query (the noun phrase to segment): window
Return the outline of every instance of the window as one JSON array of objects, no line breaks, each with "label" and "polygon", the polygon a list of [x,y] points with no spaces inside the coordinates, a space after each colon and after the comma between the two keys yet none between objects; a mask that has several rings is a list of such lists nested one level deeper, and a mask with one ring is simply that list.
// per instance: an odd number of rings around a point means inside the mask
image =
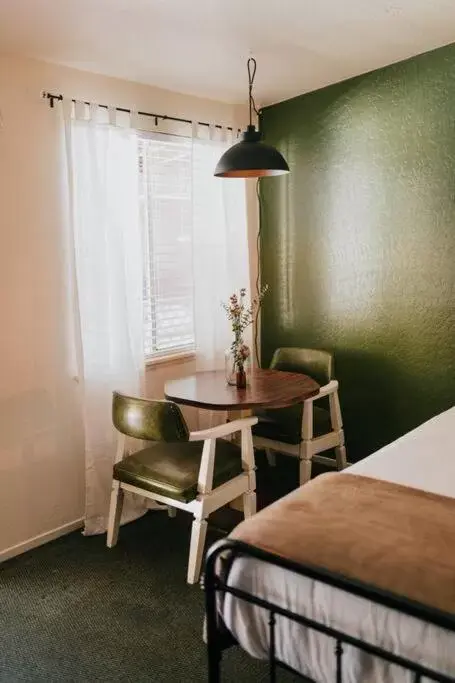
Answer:
[{"label": "window", "polygon": [[140,212],[146,241],[144,271],[144,336],[146,358],[194,349],[194,343],[192,236],[192,142],[190,138],[173,135],[153,134],[142,136],[139,140]]}]

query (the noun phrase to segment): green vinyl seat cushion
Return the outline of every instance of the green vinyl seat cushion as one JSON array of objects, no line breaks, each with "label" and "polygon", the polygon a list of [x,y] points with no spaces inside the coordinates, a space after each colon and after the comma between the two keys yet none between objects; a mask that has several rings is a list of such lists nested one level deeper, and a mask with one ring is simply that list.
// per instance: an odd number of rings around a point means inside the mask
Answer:
[{"label": "green vinyl seat cushion", "polygon": [[[194,500],[197,494],[197,484],[203,446],[203,442],[185,442],[175,443],[157,442],[144,449],[128,456],[114,465],[114,479],[151,492],[184,502]],[[242,473],[241,452],[239,447],[231,442],[219,438],[216,442],[216,449],[213,484],[213,489]]]},{"label": "green vinyl seat cushion", "polygon": [[[302,403],[288,408],[275,409],[257,410],[255,413],[259,421],[252,429],[254,436],[261,437],[290,444],[299,444],[301,440],[302,415],[303,411]],[[332,431],[329,411],[313,405],[313,436],[316,437],[326,434]]]}]

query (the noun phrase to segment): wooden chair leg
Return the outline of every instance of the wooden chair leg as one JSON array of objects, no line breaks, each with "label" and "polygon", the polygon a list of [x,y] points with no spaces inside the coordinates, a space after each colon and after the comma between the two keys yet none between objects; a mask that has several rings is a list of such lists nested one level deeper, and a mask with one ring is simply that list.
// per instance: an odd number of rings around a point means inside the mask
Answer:
[{"label": "wooden chair leg", "polygon": [[339,471],[345,469],[347,466],[347,464],[346,449],[344,445],[340,445],[335,448],[335,452],[336,458],[337,468]]},{"label": "wooden chair leg", "polygon": [[107,547],[111,548],[115,546],[117,542],[121,515],[123,506],[124,492],[121,488],[120,483],[116,480],[113,481],[111,496],[107,533]]},{"label": "wooden chair leg", "polygon": [[342,420],[340,404],[337,390],[329,396],[330,418],[333,431],[338,432],[342,427]]},{"label": "wooden chair leg", "polygon": [[243,494],[243,502],[244,518],[246,519],[256,514],[257,509],[256,500],[256,494],[254,491],[250,491]]},{"label": "wooden chair leg", "polygon": [[312,472],[311,442],[307,442],[307,446],[305,442],[302,442],[301,453],[302,453],[299,459],[299,481],[300,487],[309,481],[310,481]]},{"label": "wooden chair leg", "polygon": [[195,518],[192,525],[188,570],[187,579],[188,584],[195,584],[199,579],[200,575],[207,528],[207,522],[205,519]]},{"label": "wooden chair leg", "polygon": [[337,432],[339,441],[339,445],[335,447],[335,451],[337,467],[338,470],[343,470],[347,465],[345,442],[339,397],[337,391],[335,393],[329,396],[330,412],[331,422],[333,431]]},{"label": "wooden chair leg", "polygon": [[276,465],[276,458],[275,454],[273,450],[269,448],[266,448],[265,451],[267,461],[269,466],[271,467],[275,467]]},{"label": "wooden chair leg", "polygon": [[335,449],[335,454],[336,458],[337,468],[340,471],[347,467],[347,461],[346,450],[345,446],[344,433],[343,428],[338,431],[340,441],[339,445]]},{"label": "wooden chair leg", "polygon": [[243,507],[245,518],[252,516],[256,511],[256,496],[255,492],[256,488],[256,471],[252,433],[250,428],[241,430],[241,450],[242,466],[244,471],[248,476],[248,490],[243,496]]},{"label": "wooden chair leg", "polygon": [[301,487],[311,479],[312,467],[312,457],[313,453],[312,449],[313,429],[313,401],[305,401],[303,405],[302,428],[302,440],[300,444],[299,455],[299,482]]}]

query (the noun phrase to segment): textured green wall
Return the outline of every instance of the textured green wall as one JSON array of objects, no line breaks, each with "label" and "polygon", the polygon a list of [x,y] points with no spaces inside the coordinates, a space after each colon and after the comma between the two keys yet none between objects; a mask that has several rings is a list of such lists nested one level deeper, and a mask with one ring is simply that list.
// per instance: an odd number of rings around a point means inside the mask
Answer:
[{"label": "textured green wall", "polygon": [[289,345],[327,348],[335,352],[349,456],[353,460],[363,457],[437,413],[455,404],[455,44],[386,68],[264,109],[263,122],[266,140],[280,149],[290,165],[290,176],[262,180],[262,281],[271,287],[264,301],[262,321],[263,363],[267,364],[275,347]]}]

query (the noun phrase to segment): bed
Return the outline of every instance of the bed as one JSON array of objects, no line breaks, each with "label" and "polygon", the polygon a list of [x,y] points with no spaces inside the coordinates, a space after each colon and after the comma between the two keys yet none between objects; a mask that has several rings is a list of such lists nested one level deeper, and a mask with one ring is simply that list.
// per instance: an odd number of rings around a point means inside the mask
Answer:
[{"label": "bed", "polygon": [[[208,554],[205,578],[207,609],[207,635],[211,683],[220,680],[221,653],[226,644],[237,643],[253,657],[270,660],[270,681],[276,680],[278,666],[289,668],[305,680],[320,683],[396,683],[416,681],[455,681],[455,553],[451,552],[455,539],[455,504],[455,407],[441,414],[340,474],[329,474],[310,490],[308,484],[239,526],[231,536],[217,544]],[[321,533],[320,551],[294,552],[296,538],[306,538],[305,549],[319,544],[306,528],[290,536],[291,552],[283,551],[282,535],[286,533],[286,523],[292,529],[296,520],[305,518],[311,527],[308,511],[313,509],[323,519],[322,511],[330,505],[330,486],[347,496],[343,506],[340,502],[336,515],[351,511],[355,517],[358,496],[377,501],[370,509],[377,537],[363,556],[365,528],[356,535],[359,524],[345,520],[344,551],[341,543],[337,564],[326,551],[337,547],[339,539],[329,527],[330,510]],[[387,552],[373,563],[375,545],[381,546],[380,524],[393,516],[393,505],[405,505],[406,514],[396,516],[396,533],[413,538],[410,551],[400,559]],[[268,542],[274,524],[276,544]],[[436,553],[439,561],[430,563],[431,552]],[[346,528],[352,535],[352,545],[346,538]],[[356,555],[347,565],[344,560],[351,554]],[[349,568],[357,562],[356,571],[350,575]],[[397,568],[407,567],[398,578]],[[308,508],[310,496],[317,502]],[[348,494],[349,486],[354,491],[351,499]],[[388,496],[392,507],[387,511]]]}]

